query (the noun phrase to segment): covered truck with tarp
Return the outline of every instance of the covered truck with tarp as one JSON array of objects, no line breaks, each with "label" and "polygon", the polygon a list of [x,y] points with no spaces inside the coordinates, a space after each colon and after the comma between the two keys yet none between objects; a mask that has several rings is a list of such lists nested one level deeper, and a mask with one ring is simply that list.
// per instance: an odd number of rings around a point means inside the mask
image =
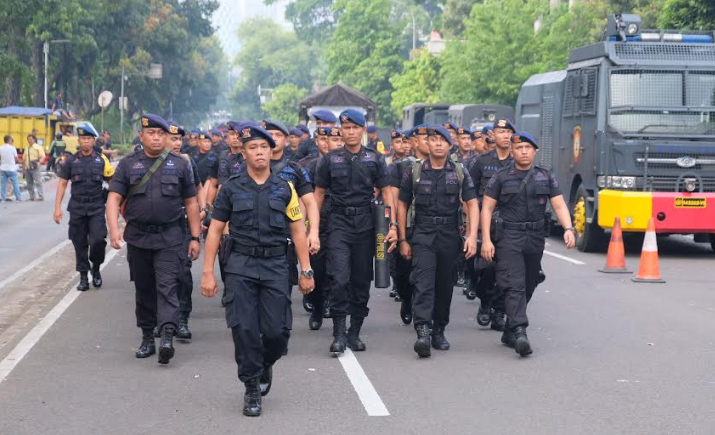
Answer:
[{"label": "covered truck with tarp", "polygon": [[315,127],[314,122],[311,118],[312,113],[318,110],[328,110],[337,116],[345,109],[351,108],[362,110],[366,118],[369,126],[375,124],[377,107],[375,102],[360,92],[341,83],[335,85],[327,88],[308,96],[299,103],[299,121],[306,124],[312,131]]}]

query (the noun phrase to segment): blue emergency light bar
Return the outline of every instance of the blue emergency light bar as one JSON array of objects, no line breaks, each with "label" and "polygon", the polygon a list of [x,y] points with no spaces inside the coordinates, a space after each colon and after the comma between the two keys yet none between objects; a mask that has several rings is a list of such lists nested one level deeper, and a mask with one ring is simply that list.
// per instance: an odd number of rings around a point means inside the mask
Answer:
[{"label": "blue emergency light bar", "polygon": [[[715,42],[713,36],[709,35],[697,35],[669,34],[663,34],[663,35],[655,33],[644,33],[639,35],[626,37],[626,42],[662,42],[685,43],[699,43],[706,44]],[[608,39],[611,41],[619,41],[618,37],[612,36]]]}]

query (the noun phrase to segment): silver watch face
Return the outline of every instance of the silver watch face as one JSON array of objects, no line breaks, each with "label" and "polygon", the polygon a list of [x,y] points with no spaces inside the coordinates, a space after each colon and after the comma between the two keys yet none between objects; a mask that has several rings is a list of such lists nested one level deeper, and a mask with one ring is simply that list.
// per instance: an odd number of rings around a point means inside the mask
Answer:
[{"label": "silver watch face", "polygon": [[310,270],[303,271],[300,273],[304,276],[309,279],[313,278],[314,274],[314,272],[312,269],[308,269]]}]

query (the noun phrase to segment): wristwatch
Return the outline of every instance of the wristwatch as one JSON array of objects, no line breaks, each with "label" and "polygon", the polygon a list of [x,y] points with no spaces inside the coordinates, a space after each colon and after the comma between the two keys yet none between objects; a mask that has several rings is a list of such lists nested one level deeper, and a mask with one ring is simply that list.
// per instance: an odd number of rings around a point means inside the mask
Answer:
[{"label": "wristwatch", "polygon": [[193,241],[200,242],[200,237],[197,237],[191,236],[190,240]]},{"label": "wristwatch", "polygon": [[398,239],[397,243],[400,244],[404,242],[407,242],[407,239]]},{"label": "wristwatch", "polygon": [[392,221],[394,222],[390,222],[390,226],[392,227],[394,226],[395,228],[399,228],[399,223],[396,221]]},{"label": "wristwatch", "polygon": [[305,277],[306,278],[311,279],[314,277],[314,273],[313,269],[306,269],[308,270],[301,271],[301,275]]},{"label": "wristwatch", "polygon": [[563,231],[572,231],[575,235],[576,231],[574,227],[571,227],[567,228]]}]

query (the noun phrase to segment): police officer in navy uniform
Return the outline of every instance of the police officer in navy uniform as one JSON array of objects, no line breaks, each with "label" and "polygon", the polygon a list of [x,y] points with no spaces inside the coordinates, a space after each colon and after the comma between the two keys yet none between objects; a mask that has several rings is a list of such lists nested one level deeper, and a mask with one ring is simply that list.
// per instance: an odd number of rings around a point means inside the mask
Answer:
[{"label": "police officer in navy uniform", "polygon": [[76,270],[80,272],[80,281],[76,290],[83,291],[89,290],[88,271],[92,272],[92,283],[95,288],[101,287],[103,283],[100,272],[100,266],[104,262],[107,232],[105,217],[105,200],[102,182],[110,180],[114,173],[114,169],[104,155],[95,151],[94,145],[97,134],[90,126],[77,127],[79,142],[79,149],[75,155],[62,154],[57,161],[59,179],[55,201],[54,220],[58,225],[63,217],[61,206],[68,182],[71,182],[71,194],[67,209],[70,214],[69,237],[74,246],[76,259]]},{"label": "police officer in navy uniform", "polygon": [[[470,273],[472,274],[470,288],[467,296],[470,300],[479,297],[481,302],[477,315],[477,323],[482,326],[488,326],[497,331],[503,331],[505,324],[505,311],[503,295],[496,286],[495,265],[486,263],[483,259],[475,258],[474,267],[470,268]],[[513,161],[511,154],[511,136],[515,130],[510,120],[504,118],[496,119],[495,125],[497,132],[495,149],[487,152],[474,159],[466,166],[474,183],[479,201],[482,201],[487,184],[492,177],[499,169],[511,165]]]},{"label": "police officer in navy uniform", "polygon": [[[171,130],[166,121],[157,115],[146,114],[141,117],[142,128],[140,135],[144,151],[133,153],[121,160],[109,185],[109,196],[107,202],[107,215],[112,247],[120,250],[122,239],[126,240],[130,272],[135,284],[137,325],[142,331],[142,341],[136,354],[136,358],[145,358],[156,353],[153,332],[155,325],[161,332],[161,337],[158,362],[166,365],[174,355],[173,337],[180,320],[179,297],[180,275],[184,269],[187,255],[193,260],[197,259],[200,251],[199,237],[200,228],[197,192],[190,163],[180,155],[166,150],[165,135]],[[126,201],[124,205],[126,225],[123,236],[119,229],[118,217],[121,199]],[[192,239],[187,252],[185,241],[184,212],[187,216]],[[156,171],[148,178],[144,178],[153,166]]]},{"label": "police officer in navy uniform", "polygon": [[246,161],[246,169],[230,179],[222,188],[217,199],[206,243],[206,251],[201,289],[204,296],[213,297],[217,294],[214,266],[220,239],[226,223],[230,221],[230,234],[233,246],[225,271],[225,294],[221,301],[225,308],[227,325],[231,328],[235,349],[235,359],[238,366],[238,377],[245,385],[243,414],[249,416],[261,415],[261,396],[268,394],[272,383],[272,367],[287,346],[288,337],[284,333],[289,301],[286,231],[290,232],[301,267],[299,286],[301,293],[308,293],[314,285],[303,221],[297,195],[292,185],[270,171],[271,150],[276,145],[270,134],[260,127],[248,126],[241,133]]},{"label": "police officer in navy uniform", "polygon": [[[312,117],[315,119],[316,127],[334,127],[337,123],[337,119],[331,111],[322,109],[324,110],[318,110],[312,113]],[[297,152],[292,155],[291,158],[296,161],[301,159],[309,155],[318,155],[317,146],[314,139],[310,138],[300,144]]]},{"label": "police officer in navy uniform", "polygon": [[215,182],[217,177],[219,158],[219,153],[213,149],[210,135],[206,132],[202,131],[198,135],[198,139],[199,143],[195,159],[199,172],[201,183],[208,187],[210,182]]},{"label": "police officer in navy uniform", "polygon": [[207,195],[207,207],[202,213],[210,212],[211,211],[219,189],[232,175],[237,175],[241,168],[244,161],[242,150],[242,143],[240,137],[239,132],[243,124],[235,121],[230,121],[226,124],[228,129],[227,135],[229,150],[219,155],[216,170],[215,184],[210,177],[211,183],[206,187]]},{"label": "police officer in navy uniform", "polygon": [[[522,357],[531,354],[532,350],[526,331],[529,323],[526,313],[527,305],[537,285],[541,259],[544,251],[546,206],[549,202],[564,229],[564,242],[569,249],[575,245],[575,233],[568,208],[559,189],[558,180],[547,170],[532,164],[538,148],[536,140],[528,132],[517,132],[511,138],[514,164],[501,169],[489,181],[483,198],[481,218],[483,242],[481,252],[484,259],[491,262],[496,258],[497,284],[504,293],[508,320],[502,338],[503,343],[511,347]],[[490,233],[493,212],[501,203],[508,203],[499,209],[499,218],[504,221],[499,224],[497,240],[493,241]]]},{"label": "police officer in navy uniform", "polygon": [[[193,278],[191,270],[193,262],[191,258],[187,255],[183,270],[180,276],[180,284],[178,293],[180,310],[180,317],[178,326],[176,332],[176,337],[183,340],[188,340],[192,339],[192,333],[189,328],[189,320],[192,309]],[[197,166],[188,154],[181,154],[182,141],[185,136],[185,129],[177,123],[173,121],[169,121],[169,133],[165,136],[166,140],[167,149],[180,154],[190,163],[193,175],[194,184],[198,191],[197,197],[200,208],[204,209],[205,203],[205,196],[202,194],[203,190],[199,179]],[[190,229],[184,215],[185,239],[187,253],[190,242],[191,244]],[[160,336],[158,329],[155,329],[155,338]]]},{"label": "police officer in navy uniform", "polygon": [[[320,219],[323,224],[319,227],[320,249],[316,254],[312,254],[310,260],[315,272],[315,290],[304,297],[312,308],[309,320],[309,330],[320,330],[324,319],[332,316],[328,302],[330,287],[330,276],[327,272],[327,258],[329,250],[328,246],[328,227],[327,222],[330,210],[330,192],[326,191],[322,206],[320,210]],[[319,127],[316,131],[316,141],[319,151],[319,156],[308,156],[298,162],[305,168],[309,175],[311,180],[315,180],[317,166],[322,163],[324,156],[329,152],[342,147],[343,143],[339,127]]]},{"label": "police officer in navy uniform", "polygon": [[[408,169],[403,176],[400,187],[398,210],[398,218],[401,237],[398,241],[401,255],[406,259],[412,259],[413,265],[411,280],[414,286],[413,305],[414,323],[418,338],[414,346],[415,352],[421,357],[430,357],[432,347],[438,350],[447,350],[451,347],[444,334],[449,318],[456,264],[458,256],[473,257],[477,251],[476,236],[478,224],[478,203],[471,178],[448,157],[452,141],[448,130],[440,125],[429,130],[429,158],[419,165],[419,176],[414,175],[414,167]],[[466,204],[470,224],[464,244],[458,228],[461,201]],[[407,209],[414,200],[415,212],[413,233],[410,243],[406,237]]]},{"label": "police officer in navy uniform", "polygon": [[[354,109],[347,109],[340,114],[341,132],[345,147],[329,152],[317,169],[315,197],[321,207],[326,189],[331,191],[331,208],[328,220],[329,242],[330,249],[327,267],[332,278],[331,301],[334,340],[330,347],[330,352],[336,355],[344,352],[347,345],[354,351],[363,351],[367,348],[359,336],[365,318],[369,314],[368,303],[373,272],[373,258],[375,250],[375,233],[373,213],[374,189],[379,189],[385,204],[395,210],[384,156],[361,145],[366,123],[363,113]],[[397,240],[396,222],[393,222],[385,239],[388,243]],[[351,317],[350,330],[346,331],[346,317],[349,313]]]}]

